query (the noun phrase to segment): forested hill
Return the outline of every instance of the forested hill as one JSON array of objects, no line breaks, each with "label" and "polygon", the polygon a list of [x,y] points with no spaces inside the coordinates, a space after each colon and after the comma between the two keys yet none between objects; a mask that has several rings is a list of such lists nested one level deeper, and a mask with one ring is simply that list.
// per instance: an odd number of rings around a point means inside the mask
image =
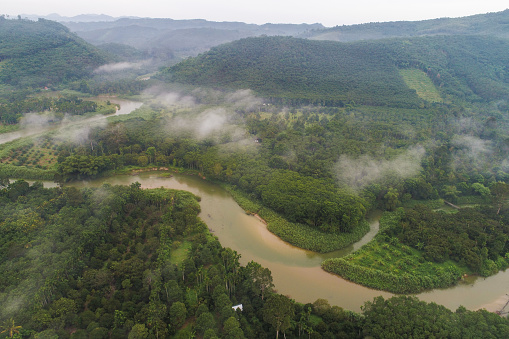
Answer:
[{"label": "forested hill", "polygon": [[0,17],[0,82],[14,86],[31,87],[54,85],[65,81],[76,80],[91,74],[94,69],[110,60],[108,56],[72,33],[64,26],[58,23],[42,19],[37,21],[23,20],[10,20]]},{"label": "forested hill", "polygon": [[288,102],[306,102],[330,105],[340,105],[348,103],[359,103],[369,105],[385,105],[401,107],[416,107],[426,104],[414,88],[410,88],[401,71],[405,69],[411,70],[410,77],[425,73],[430,80],[430,87],[434,85],[444,99],[462,98],[472,101],[497,99],[505,96],[509,89],[509,77],[506,68],[509,63],[509,41],[490,37],[470,36],[438,36],[418,38],[381,40],[365,42],[345,43],[326,41],[316,41],[286,37],[265,37],[244,39],[216,47],[198,57],[188,59],[166,70],[164,74],[168,80],[196,85],[219,86],[234,88],[249,88],[262,95]]},{"label": "forested hill", "polygon": [[482,14],[458,18],[441,18],[429,20],[415,21],[379,22],[345,26],[337,26],[332,28],[320,30],[315,30],[305,35],[308,38],[322,40],[329,40],[347,42],[360,40],[377,39],[382,39],[394,37],[409,37],[443,35],[489,35],[509,39],[509,9],[501,12]]}]

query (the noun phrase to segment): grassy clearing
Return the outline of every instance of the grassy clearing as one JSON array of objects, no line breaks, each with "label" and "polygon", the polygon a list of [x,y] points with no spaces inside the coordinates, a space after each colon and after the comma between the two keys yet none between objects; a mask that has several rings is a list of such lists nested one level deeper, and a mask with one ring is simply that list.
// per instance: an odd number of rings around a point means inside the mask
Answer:
[{"label": "grassy clearing", "polygon": [[181,264],[188,256],[189,251],[192,249],[192,243],[186,240],[182,242],[181,243],[177,241],[173,242],[175,249],[171,251],[171,255],[170,260],[171,263],[177,265]]},{"label": "grassy clearing", "polygon": [[270,209],[263,206],[254,198],[230,185],[223,185],[224,188],[228,190],[238,204],[249,214],[258,214],[261,218],[267,222],[267,229],[285,241],[295,246],[317,252],[324,253],[344,248],[359,240],[369,231],[370,227],[368,222],[364,222],[351,233],[334,234],[326,233],[320,231],[307,225],[294,223],[289,222],[281,216]]},{"label": "grassy clearing", "polygon": [[416,69],[403,69],[398,72],[403,78],[406,84],[409,88],[414,89],[419,97],[429,102],[441,102],[443,101],[437,89],[429,77],[423,71]]}]

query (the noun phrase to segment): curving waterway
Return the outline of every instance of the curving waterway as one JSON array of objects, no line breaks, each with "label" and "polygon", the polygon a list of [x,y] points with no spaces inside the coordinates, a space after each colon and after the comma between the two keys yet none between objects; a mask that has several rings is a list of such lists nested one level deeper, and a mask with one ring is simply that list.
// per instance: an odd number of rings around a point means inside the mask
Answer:
[{"label": "curving waterway", "polygon": [[[124,175],[90,181],[79,182],[71,184],[80,187],[96,187],[106,183],[114,185],[128,185],[138,181],[143,188],[155,188],[162,187],[189,191],[201,197],[201,217],[216,236],[224,247],[229,247],[241,254],[240,262],[244,265],[253,260],[270,269],[272,273],[277,291],[303,303],[312,302],[319,298],[327,299],[333,305],[338,305],[348,310],[359,311],[364,302],[372,300],[376,296],[390,297],[392,294],[364,287],[345,280],[322,270],[319,264],[326,258],[346,255],[371,240],[378,230],[378,215],[373,215],[370,221],[371,231],[359,242],[344,250],[325,254],[319,254],[298,248],[283,241],[267,230],[266,226],[258,219],[245,213],[227,192],[218,186],[193,176],[175,175],[170,178],[161,176],[161,172],[148,172],[135,175]],[[454,310],[461,305],[473,310],[483,308],[493,311],[501,308],[509,298],[505,295],[509,290],[509,270],[485,279],[480,278],[446,289],[435,290],[417,295],[422,300],[435,302]]]},{"label": "curving waterway", "polygon": [[[272,273],[277,291],[303,303],[312,302],[319,298],[327,299],[332,304],[354,311],[359,311],[364,302],[369,301],[378,296],[390,297],[392,294],[367,288],[345,280],[335,275],[323,271],[320,267],[321,262],[327,258],[346,255],[371,240],[378,230],[378,215],[371,215],[371,230],[365,237],[355,244],[343,250],[325,254],[318,254],[289,245],[268,231],[263,223],[255,217],[247,215],[226,191],[218,186],[193,176],[175,175],[171,177],[162,177],[160,172],[148,172],[135,175],[124,175],[90,181],[77,182],[68,185],[83,187],[91,186],[95,187],[107,183],[114,185],[128,185],[137,181],[145,188],[155,188],[162,187],[189,191],[201,197],[201,217],[216,236],[224,247],[229,247],[241,254],[240,262],[244,265],[253,260],[270,269]],[[443,305],[453,310],[462,305],[471,310],[482,308],[492,311],[500,309],[508,300],[509,286],[509,270],[488,278],[475,278],[451,288],[430,291],[417,295],[419,299]],[[128,114],[142,104],[125,101],[122,107],[126,109],[119,114]],[[45,186],[56,185],[50,182],[45,182]],[[2,139],[0,134],[0,143],[7,142]]]}]

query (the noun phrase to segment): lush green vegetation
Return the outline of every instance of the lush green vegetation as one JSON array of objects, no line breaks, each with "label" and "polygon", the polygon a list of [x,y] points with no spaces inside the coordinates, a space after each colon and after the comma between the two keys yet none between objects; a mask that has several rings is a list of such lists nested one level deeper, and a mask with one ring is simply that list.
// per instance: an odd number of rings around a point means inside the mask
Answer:
[{"label": "lush green vegetation", "polygon": [[267,37],[242,39],[216,48],[196,58],[190,58],[170,68],[168,72],[170,81],[189,83],[196,85],[223,86],[234,88],[249,88],[260,94],[288,102],[303,103],[305,102],[339,106],[354,102],[366,104],[381,105],[387,104],[405,107],[419,106],[420,101],[416,94],[405,85],[389,55],[382,49],[376,49],[367,44],[343,45],[338,43],[313,41],[286,37]]},{"label": "lush green vegetation", "polygon": [[508,328],[503,317],[494,317],[493,313],[482,310],[475,312],[469,312],[464,307],[460,307],[454,312],[435,304],[427,304],[412,297],[397,297],[386,300],[379,296],[372,302],[366,303],[363,309],[366,320],[363,334],[368,337],[391,338],[427,338],[436,337],[459,338],[478,338],[489,337],[500,338],[509,335]]},{"label": "lush green vegetation", "polygon": [[[422,204],[413,208],[403,209],[384,215],[380,222],[380,231],[375,240],[353,254],[342,258],[329,259],[321,265],[324,269],[364,285],[397,293],[414,293],[433,288],[446,287],[457,283],[464,274],[473,274],[488,276],[508,267],[508,252],[506,239],[508,235],[506,207],[492,207],[463,208],[455,213],[435,212]],[[497,187],[506,184],[500,184],[492,188],[494,195]]]},{"label": "lush green vegetation", "polygon": [[313,39],[341,41],[345,41],[384,39],[398,37],[402,38],[406,37],[448,35],[454,36],[465,35],[495,36],[507,39],[509,36],[506,26],[509,19],[509,10],[505,11],[474,15],[456,18],[441,18],[418,21],[406,21],[376,22],[354,25],[344,25],[331,28],[311,31],[303,36]]},{"label": "lush green vegetation", "polygon": [[[509,41],[483,36],[439,36],[431,37],[350,43],[346,44],[326,41],[314,41],[284,37],[247,38],[217,47],[195,58],[190,58],[168,69],[166,77],[172,81],[211,86],[225,86],[231,88],[249,88],[265,96],[278,99],[288,103],[312,103],[330,106],[340,106],[350,103],[360,103],[368,105],[388,105],[394,107],[418,107],[425,104],[405,82],[399,73],[398,69],[414,69],[424,71],[448,101],[458,97],[464,100],[473,101],[505,98],[508,88],[508,79],[504,69],[509,60],[505,51],[509,45]],[[434,94],[431,102],[438,101],[438,94]]]},{"label": "lush green vegetation", "polygon": [[37,97],[27,97],[23,99],[16,95],[3,99],[4,103],[0,101],[0,123],[10,125],[19,123],[24,114],[29,113],[42,113],[51,111],[51,115],[47,117],[46,121],[41,121],[41,123],[51,123],[61,121],[65,115],[83,115],[87,113],[99,113],[106,114],[115,112],[116,106],[110,103],[104,104],[100,104],[94,101],[88,100],[84,100],[75,95],[66,95],[56,98],[39,96]]},{"label": "lush green vegetation", "polygon": [[[189,85],[160,86],[136,114],[110,118],[104,126],[88,128],[86,141],[64,142],[47,137],[1,145],[0,265],[5,273],[0,280],[0,327],[23,332],[20,336],[113,338],[184,337],[264,338],[278,335],[322,338],[373,336],[377,333],[392,335],[475,337],[480,327],[488,335],[507,337],[507,322],[493,315],[461,309],[454,313],[409,298],[379,299],[367,304],[361,317],[321,300],[304,306],[274,293],[270,271],[253,262],[241,268],[237,252],[222,248],[196,216],[200,208],[193,196],[180,192],[161,190],[142,191],[139,186],[76,190],[68,188],[43,189],[40,184],[6,183],[4,177],[53,178],[60,182],[93,178],[130,167],[179,167],[231,186],[242,207],[266,220],[271,231],[294,245],[323,252],[345,247],[368,231],[364,216],[373,208],[396,212],[383,216],[378,237],[352,256],[326,261],[322,267],[362,284],[399,293],[410,293],[455,284],[464,273],[488,276],[508,266],[508,116],[508,41],[482,36],[436,36],[343,44],[282,37],[248,38],[224,45],[166,70],[159,77]],[[138,93],[152,82],[138,81],[138,70],[126,76],[100,73],[90,78],[91,70],[109,60],[57,24],[42,20],[36,23],[1,18],[0,77],[0,114],[2,124],[15,124],[24,112],[51,111],[59,118],[65,112],[80,114],[101,110],[79,96],[56,98],[33,96],[34,89],[13,92],[17,87],[61,85],[83,93]],[[476,205],[451,213],[433,211],[437,202]],[[124,58],[137,57],[135,50],[123,48]],[[233,312],[232,304],[243,303],[244,312]],[[380,308],[397,315],[389,318]]]},{"label": "lush green vegetation", "polygon": [[0,20],[0,38],[2,42],[0,49],[0,80],[4,83],[19,87],[48,87],[90,76],[95,68],[112,60],[106,54],[74,35],[64,26],[58,23],[42,19],[35,22],[27,20],[9,20],[2,16]]},{"label": "lush green vegetation", "polygon": [[[87,145],[63,145],[60,149],[57,168],[59,181],[96,177],[106,171],[127,166],[181,166],[197,170],[208,178],[230,182],[247,191],[266,206],[284,215],[288,220],[269,223],[275,233],[297,245],[322,251],[331,251],[354,241],[367,231],[363,221],[367,206],[363,199],[343,190],[338,190],[330,179],[317,178],[294,171],[272,168],[266,164],[257,151],[251,158],[237,152],[232,153],[226,157],[220,152],[221,146],[208,142],[197,142],[189,138],[170,139],[165,137],[166,131],[160,127],[166,125],[167,113],[145,108],[131,117],[122,117],[105,130],[94,131],[91,136],[98,147],[91,148]],[[317,239],[326,238],[330,235],[338,235],[330,238],[335,245],[319,245]],[[301,224],[300,231],[295,232],[287,221]],[[301,234],[313,234],[315,240],[307,239]],[[143,116],[142,111],[147,111]]]},{"label": "lush green vegetation", "polygon": [[[0,192],[0,265],[3,273],[0,278],[0,314],[1,338],[56,338],[186,338],[192,335],[202,338],[269,338],[279,334],[292,338],[304,336],[316,338],[357,338],[378,333],[402,333],[427,336],[448,333],[448,337],[459,338],[480,333],[498,338],[506,337],[509,324],[508,320],[484,311],[473,312],[460,308],[454,313],[443,307],[418,301],[414,298],[402,297],[386,300],[379,298],[365,304],[362,315],[346,311],[320,298],[311,304],[299,304],[285,296],[274,293],[271,272],[253,261],[240,267],[238,254],[230,249],[222,248],[217,240],[209,234],[205,225],[197,216],[199,209],[197,198],[186,192],[165,189],[141,190],[138,183],[127,186],[105,185],[96,189],[56,188],[46,189],[38,182],[31,186],[22,179],[13,183],[2,181]],[[243,311],[234,311],[231,306],[242,302]]]},{"label": "lush green vegetation", "polygon": [[293,223],[266,207],[252,196],[250,196],[229,185],[223,185],[233,197],[238,204],[249,214],[256,214],[267,223],[267,228],[273,233],[290,244],[317,252],[324,253],[344,248],[353,243],[361,239],[369,230],[369,224],[366,222],[362,222],[350,232],[332,234],[321,231],[307,225],[299,223]]}]

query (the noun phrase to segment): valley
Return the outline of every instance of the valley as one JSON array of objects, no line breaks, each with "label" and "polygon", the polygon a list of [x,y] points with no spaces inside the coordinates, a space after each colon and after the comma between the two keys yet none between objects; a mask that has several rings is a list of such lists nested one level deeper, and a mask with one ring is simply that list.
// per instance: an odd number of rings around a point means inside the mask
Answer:
[{"label": "valley", "polygon": [[[287,337],[361,337],[374,335],[380,326],[395,333],[448,333],[450,337],[504,336],[509,329],[503,306],[509,280],[509,183],[507,39],[499,25],[477,16],[475,23],[498,33],[483,37],[469,29],[472,18],[457,19],[467,27],[462,33],[434,27],[443,34],[424,33],[417,24],[409,34],[401,22],[396,34],[373,39],[370,25],[353,26],[348,42],[331,41],[340,28],[327,29],[319,25],[258,25],[143,19],[63,25],[49,20],[0,19],[0,38],[7,42],[0,47],[0,209],[0,266],[6,274],[0,279],[0,327],[24,329],[19,337],[105,338],[138,337],[263,338],[281,330]],[[177,50],[178,33],[195,37],[194,43]],[[142,45],[134,43],[146,29],[155,34]],[[201,34],[212,27],[217,38],[204,43]],[[287,321],[278,325],[271,314],[284,310]],[[121,32],[126,23],[144,25],[145,29]],[[101,41],[114,32],[120,35],[113,41]],[[165,43],[158,34],[173,30]],[[382,317],[386,309],[402,317]],[[435,316],[448,320],[429,325]],[[395,27],[381,24],[378,33]],[[485,18],[507,16],[507,10]],[[408,317],[416,312],[423,315],[420,319]],[[79,37],[67,28],[82,30]],[[231,307],[243,303],[243,312]]]}]

